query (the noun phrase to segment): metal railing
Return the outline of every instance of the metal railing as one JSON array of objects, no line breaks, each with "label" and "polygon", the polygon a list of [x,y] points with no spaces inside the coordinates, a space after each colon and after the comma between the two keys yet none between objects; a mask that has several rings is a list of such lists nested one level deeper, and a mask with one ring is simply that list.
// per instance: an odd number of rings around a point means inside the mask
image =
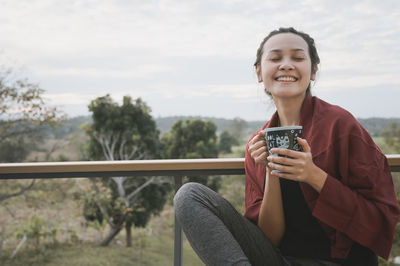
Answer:
[{"label": "metal railing", "polygon": [[[237,175],[244,174],[244,158],[227,158],[223,159],[192,159],[170,160],[150,160],[128,161],[98,161],[64,162],[26,163],[8,163],[0,164],[0,180],[7,179],[27,179],[64,178],[93,177],[132,176],[174,176],[175,190],[178,190],[182,183],[183,176],[198,175]],[[174,235],[174,265],[178,266],[182,265],[182,229],[175,218]],[[393,155],[387,155],[389,165],[392,172],[400,172],[400,153]]]}]

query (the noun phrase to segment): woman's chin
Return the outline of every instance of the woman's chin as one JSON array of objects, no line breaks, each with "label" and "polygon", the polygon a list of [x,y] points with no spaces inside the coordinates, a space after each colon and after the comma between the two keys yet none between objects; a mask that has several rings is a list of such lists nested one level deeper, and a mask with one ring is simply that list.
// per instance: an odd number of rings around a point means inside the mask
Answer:
[{"label": "woman's chin", "polygon": [[286,89],[284,90],[280,90],[275,92],[271,92],[273,98],[296,98],[302,96],[304,96],[306,90],[301,90],[295,89],[297,90],[290,90]]}]

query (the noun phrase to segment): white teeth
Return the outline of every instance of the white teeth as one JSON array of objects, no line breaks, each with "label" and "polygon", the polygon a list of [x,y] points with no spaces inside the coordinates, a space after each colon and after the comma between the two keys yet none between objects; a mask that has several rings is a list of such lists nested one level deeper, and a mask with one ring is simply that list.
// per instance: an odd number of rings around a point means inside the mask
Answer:
[{"label": "white teeth", "polygon": [[296,81],[296,78],[295,77],[287,76],[281,76],[283,77],[279,77],[275,80],[280,81]]}]

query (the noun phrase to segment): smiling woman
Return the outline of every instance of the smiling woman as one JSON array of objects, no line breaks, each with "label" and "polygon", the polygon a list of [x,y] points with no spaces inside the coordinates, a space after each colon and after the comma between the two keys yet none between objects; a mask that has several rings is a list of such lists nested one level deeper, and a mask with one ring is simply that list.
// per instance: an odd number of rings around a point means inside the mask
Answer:
[{"label": "smiling woman", "polygon": [[[263,40],[258,51],[255,65],[258,81],[263,83],[265,90],[272,98],[277,110],[261,130],[254,134],[247,144],[245,164],[246,177],[245,200],[246,209],[244,215],[239,214],[222,196],[199,184],[187,183],[177,193],[174,199],[176,215],[192,247],[207,265],[355,265],[378,265],[377,255],[387,259],[390,252],[396,223],[400,215],[400,210],[396,199],[391,175],[387,160],[368,133],[349,112],[311,95],[310,86],[318,70],[319,59],[313,39],[308,35],[291,28],[281,28],[272,32]],[[280,156],[269,156],[265,141],[265,129],[280,126],[302,126],[302,138],[297,138],[302,151],[295,151],[282,148],[270,150]]]},{"label": "smiling woman", "polygon": [[[318,65],[320,61],[313,39],[307,34],[295,31],[293,28],[285,28],[278,31],[272,31],[261,43],[257,51],[256,60],[254,64],[257,74],[259,82],[263,82],[265,87],[265,91],[268,95],[272,96],[270,91],[271,83],[267,75],[272,75],[273,81],[278,81],[281,86],[283,82],[297,82],[301,78],[300,74],[304,74],[303,82],[307,83],[306,88],[306,93],[309,94],[311,87],[310,80],[315,80],[315,76],[318,69]],[[275,35],[278,35],[269,42],[265,43]],[[299,71],[299,73],[294,73]]]}]

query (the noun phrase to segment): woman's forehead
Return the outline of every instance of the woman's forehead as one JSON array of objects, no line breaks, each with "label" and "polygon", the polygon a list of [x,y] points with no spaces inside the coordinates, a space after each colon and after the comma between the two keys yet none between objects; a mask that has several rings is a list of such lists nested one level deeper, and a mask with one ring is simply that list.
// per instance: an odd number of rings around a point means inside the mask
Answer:
[{"label": "woman's forehead", "polygon": [[291,51],[302,51],[307,52],[308,50],[308,46],[306,42],[301,36],[291,33],[280,33],[269,38],[264,45],[263,51],[269,53],[267,52]]}]

